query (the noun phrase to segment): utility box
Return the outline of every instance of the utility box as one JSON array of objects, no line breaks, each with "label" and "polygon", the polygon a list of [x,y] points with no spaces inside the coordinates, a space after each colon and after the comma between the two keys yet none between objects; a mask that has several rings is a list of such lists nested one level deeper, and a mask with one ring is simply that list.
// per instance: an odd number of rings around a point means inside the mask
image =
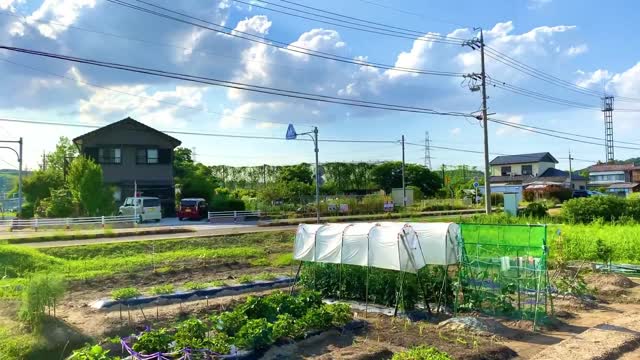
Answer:
[{"label": "utility box", "polygon": [[[403,189],[401,188],[393,188],[391,194],[395,206],[403,206]],[[413,189],[407,188],[406,191],[406,205],[409,206],[413,204],[414,202],[414,194]]]},{"label": "utility box", "polygon": [[513,216],[517,216],[518,208],[518,194],[516,193],[503,193],[504,197],[504,212],[508,214]]}]

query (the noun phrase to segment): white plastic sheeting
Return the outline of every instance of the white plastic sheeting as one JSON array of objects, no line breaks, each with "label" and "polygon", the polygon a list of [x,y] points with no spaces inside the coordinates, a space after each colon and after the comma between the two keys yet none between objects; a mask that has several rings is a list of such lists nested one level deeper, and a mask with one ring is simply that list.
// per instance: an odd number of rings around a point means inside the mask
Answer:
[{"label": "white plastic sheeting", "polygon": [[383,222],[382,223],[324,224],[303,224],[299,225],[296,236],[294,248],[294,259],[304,261],[367,266],[415,273],[426,265],[447,265],[457,263],[457,245],[460,232],[458,225],[453,223],[405,223]]}]

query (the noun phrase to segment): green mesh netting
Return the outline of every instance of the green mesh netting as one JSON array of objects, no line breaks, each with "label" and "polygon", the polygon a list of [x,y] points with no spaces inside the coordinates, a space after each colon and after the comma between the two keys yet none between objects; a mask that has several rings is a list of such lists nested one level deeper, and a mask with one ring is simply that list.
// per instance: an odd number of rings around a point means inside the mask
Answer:
[{"label": "green mesh netting", "polygon": [[549,279],[547,267],[548,248],[546,242],[546,225],[495,225],[461,224],[461,238],[459,242],[461,261],[459,275],[459,282],[456,294],[456,311],[474,310],[499,315],[533,320],[534,324],[548,315],[553,309],[549,288]]}]

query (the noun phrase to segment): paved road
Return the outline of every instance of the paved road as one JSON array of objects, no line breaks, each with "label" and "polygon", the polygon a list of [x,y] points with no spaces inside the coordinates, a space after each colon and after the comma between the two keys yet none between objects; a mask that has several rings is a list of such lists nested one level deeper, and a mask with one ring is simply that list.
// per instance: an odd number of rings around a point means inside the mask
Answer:
[{"label": "paved road", "polygon": [[130,236],[117,237],[113,238],[103,238],[78,240],[50,241],[16,244],[14,245],[36,248],[47,248],[54,247],[75,246],[93,244],[101,244],[140,241],[146,241],[187,238],[201,238],[219,235],[224,235],[278,231],[295,230],[297,226],[260,227],[244,225],[218,225],[212,228],[210,227],[200,227],[196,232],[190,233],[169,234]]}]

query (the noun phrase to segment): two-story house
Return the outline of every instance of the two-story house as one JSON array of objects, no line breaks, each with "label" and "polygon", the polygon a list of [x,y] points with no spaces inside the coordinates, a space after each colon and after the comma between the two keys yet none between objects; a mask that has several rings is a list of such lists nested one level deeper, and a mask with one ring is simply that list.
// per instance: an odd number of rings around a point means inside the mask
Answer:
[{"label": "two-story house", "polygon": [[556,169],[555,166],[559,161],[548,152],[538,153],[498,156],[490,162],[491,170],[490,183],[492,192],[501,193],[516,193],[519,201],[522,195],[522,191],[526,188],[543,188],[547,186],[561,186],[574,189],[585,189],[587,184],[587,179],[575,173],[571,174],[567,171]]},{"label": "two-story house", "polygon": [[606,188],[606,192],[621,196],[627,196],[634,192],[640,192],[640,166],[633,164],[597,164],[589,167],[589,188]]},{"label": "two-story house", "polygon": [[102,166],[104,183],[115,187],[115,200],[120,201],[129,196],[134,196],[134,189],[137,184],[137,191],[143,196],[152,196],[160,198],[164,214],[172,214],[175,210],[175,190],[173,168],[173,149],[180,145],[181,141],[128,117],[124,119],[95,130],[73,139],[81,154],[91,158]]}]

